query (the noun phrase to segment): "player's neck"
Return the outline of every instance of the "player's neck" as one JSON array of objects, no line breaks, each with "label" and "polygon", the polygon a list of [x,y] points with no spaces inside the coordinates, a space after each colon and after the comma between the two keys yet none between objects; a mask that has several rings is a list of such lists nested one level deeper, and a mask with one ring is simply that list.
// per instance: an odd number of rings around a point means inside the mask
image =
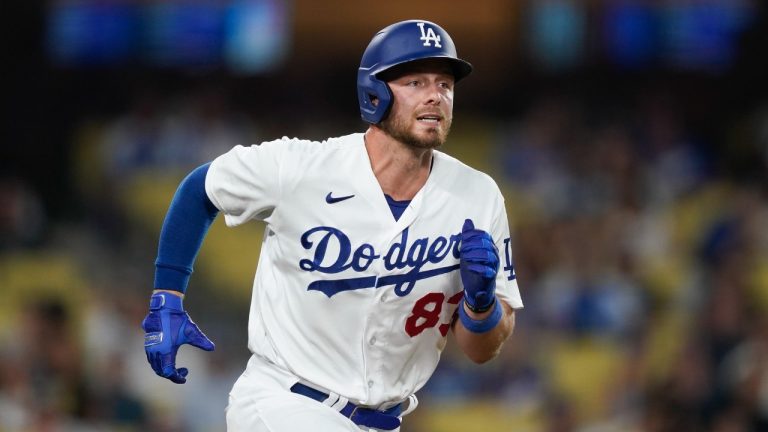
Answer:
[{"label": "player's neck", "polygon": [[386,134],[378,128],[370,127],[365,135],[365,144],[373,172],[385,194],[389,195],[396,200],[408,200],[413,198],[424,185],[429,175],[432,158],[432,150],[409,147]]}]

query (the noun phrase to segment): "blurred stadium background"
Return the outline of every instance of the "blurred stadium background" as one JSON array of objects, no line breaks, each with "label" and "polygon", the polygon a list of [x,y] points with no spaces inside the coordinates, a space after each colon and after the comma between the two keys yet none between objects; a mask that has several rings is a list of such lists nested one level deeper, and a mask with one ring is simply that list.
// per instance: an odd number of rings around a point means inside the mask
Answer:
[{"label": "blurred stadium background", "polygon": [[5,2],[4,106],[0,180],[0,431],[222,431],[227,391],[245,364],[247,307],[262,227],[257,224],[227,230],[218,219],[200,255],[186,304],[193,317],[218,345],[211,355],[183,347],[178,363],[191,368],[190,382],[180,387],[155,377],[145,361],[140,328],[152,282],[156,239],[166,207],[178,182],[189,170],[234,146],[287,136],[317,139],[365,130],[357,109],[355,78],[360,55],[375,31],[399,19],[422,18],[439,22],[454,36],[460,55],[475,64],[475,74],[457,88],[455,127],[445,151],[493,174],[504,191],[514,233],[517,272],[526,308],[519,314],[516,334],[497,360],[481,367],[470,364],[449,344],[436,375],[420,393],[421,407],[405,421],[403,432],[498,431],[768,431],[768,24],[765,0],[518,0],[348,2],[340,0],[32,0]]}]

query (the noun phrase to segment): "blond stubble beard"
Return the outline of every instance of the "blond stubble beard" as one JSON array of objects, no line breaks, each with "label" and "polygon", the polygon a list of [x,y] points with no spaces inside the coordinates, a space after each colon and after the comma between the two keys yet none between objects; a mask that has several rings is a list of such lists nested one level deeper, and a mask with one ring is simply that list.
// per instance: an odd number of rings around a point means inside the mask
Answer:
[{"label": "blond stubble beard", "polygon": [[411,132],[406,121],[399,117],[393,116],[388,116],[378,125],[386,134],[410,147],[422,149],[433,149],[441,147],[445,142],[450,131],[452,120],[447,118],[443,118],[444,128],[442,135],[437,128],[428,129],[428,138],[422,138]]}]

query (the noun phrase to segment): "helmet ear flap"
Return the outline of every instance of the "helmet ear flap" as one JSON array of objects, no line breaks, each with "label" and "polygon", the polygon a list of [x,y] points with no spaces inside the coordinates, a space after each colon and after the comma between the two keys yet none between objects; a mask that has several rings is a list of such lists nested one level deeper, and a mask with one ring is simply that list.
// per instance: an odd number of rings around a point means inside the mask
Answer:
[{"label": "helmet ear flap", "polygon": [[[377,124],[383,120],[387,114],[392,104],[393,95],[388,85],[374,76],[365,74],[360,78],[358,88],[358,96],[362,118],[367,122],[373,124]],[[376,101],[374,104],[374,97]]]}]

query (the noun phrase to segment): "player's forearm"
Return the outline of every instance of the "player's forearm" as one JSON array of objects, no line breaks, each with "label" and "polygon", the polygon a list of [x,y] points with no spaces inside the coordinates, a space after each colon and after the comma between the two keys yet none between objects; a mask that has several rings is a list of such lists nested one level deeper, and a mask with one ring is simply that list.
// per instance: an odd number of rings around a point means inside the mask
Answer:
[{"label": "player's forearm", "polygon": [[193,264],[207,232],[218,211],[208,198],[205,191],[205,177],[207,173],[208,164],[198,168],[183,180],[176,192],[165,218],[159,239],[154,288],[185,292],[189,278],[192,272]]},{"label": "player's forearm", "polygon": [[[503,316],[496,326],[487,332],[480,333],[472,332],[465,327],[461,320],[457,319],[454,325],[454,334],[458,344],[462,351],[473,361],[477,363],[484,363],[496,357],[500,351],[505,341],[510,337],[513,332],[515,323],[514,310],[505,303],[500,301],[502,309]],[[464,309],[472,319],[479,320],[485,319],[490,315],[490,311],[480,314],[475,314],[468,309]],[[459,306],[466,308],[463,303]]]}]

